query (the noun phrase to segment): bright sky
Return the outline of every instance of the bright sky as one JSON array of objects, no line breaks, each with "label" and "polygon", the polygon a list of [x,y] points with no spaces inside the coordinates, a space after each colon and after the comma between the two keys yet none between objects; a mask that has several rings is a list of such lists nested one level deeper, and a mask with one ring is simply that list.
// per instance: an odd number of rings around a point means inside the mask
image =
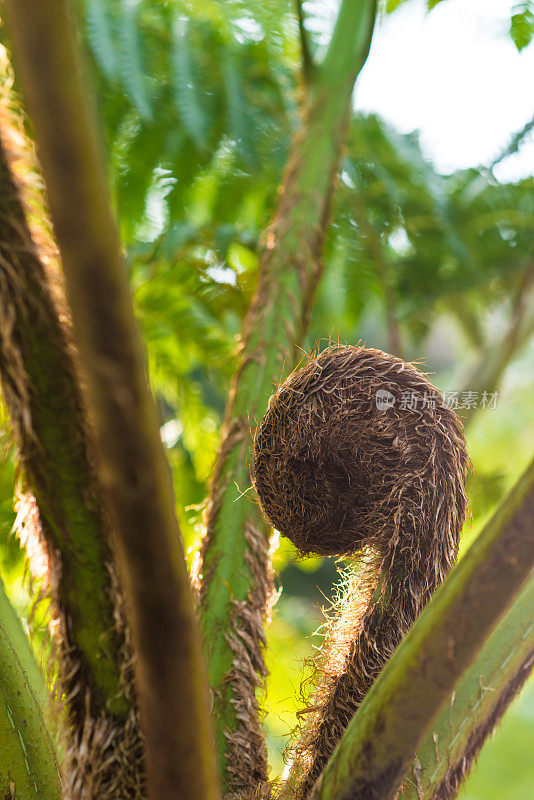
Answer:
[{"label": "bright sky", "polygon": [[[534,114],[534,43],[519,53],[507,33],[514,0],[445,0],[427,15],[424,0],[413,0],[383,20],[375,33],[371,53],[358,82],[354,105],[363,110],[377,112],[403,133],[419,128],[424,149],[440,171],[446,172],[491,161],[508,142],[512,134],[519,130]],[[534,173],[534,138],[532,134],[516,156],[510,157],[495,170],[500,180],[515,180]]]}]

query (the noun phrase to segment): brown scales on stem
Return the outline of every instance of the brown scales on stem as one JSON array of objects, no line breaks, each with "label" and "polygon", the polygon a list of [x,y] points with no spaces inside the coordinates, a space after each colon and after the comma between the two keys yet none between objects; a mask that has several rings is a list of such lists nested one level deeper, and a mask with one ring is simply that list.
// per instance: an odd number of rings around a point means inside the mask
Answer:
[{"label": "brown scales on stem", "polygon": [[330,348],[291,375],[273,396],[255,437],[253,465],[254,484],[267,518],[282,534],[288,536],[302,553],[361,557],[362,569],[354,574],[347,593],[331,625],[323,655],[321,670],[305,723],[292,752],[293,763],[289,786],[292,798],[305,798],[321,773],[347,725],[383,666],[455,561],[466,507],[464,484],[468,461],[462,427],[453,411],[444,404],[430,381],[413,366],[381,351],[359,347]]},{"label": "brown scales on stem", "polygon": [[[34,192],[41,179],[35,171],[37,162],[6,90],[0,104],[1,135],[0,140],[0,370],[4,400],[8,405],[25,481],[38,501],[29,496],[20,499],[21,530],[46,556],[45,592],[50,599],[53,630],[51,668],[59,674],[54,718],[64,723],[58,733],[61,737],[63,797],[67,800],[86,800],[98,796],[100,800],[140,800],[145,797],[143,751],[133,687],[132,651],[110,550],[104,538],[109,531],[93,472],[92,460],[58,271],[58,253],[45,224],[29,229],[29,209],[36,204],[43,218],[43,199]],[[98,615],[98,630],[105,631],[94,648],[90,644],[91,614]],[[85,526],[93,549],[90,557],[76,533],[76,526]],[[89,594],[80,590],[84,576],[94,588]],[[94,574],[92,565],[97,552],[101,572]],[[104,690],[111,690],[113,709]],[[28,188],[20,176],[29,175]]]},{"label": "brown scales on stem", "polygon": [[469,773],[486,739],[496,728],[512,701],[516,697],[531,674],[534,663],[534,652],[531,652],[513,675],[499,696],[488,718],[478,727],[474,730],[460,759],[450,766],[442,782],[432,796],[431,800],[451,800],[456,797],[460,786]]}]

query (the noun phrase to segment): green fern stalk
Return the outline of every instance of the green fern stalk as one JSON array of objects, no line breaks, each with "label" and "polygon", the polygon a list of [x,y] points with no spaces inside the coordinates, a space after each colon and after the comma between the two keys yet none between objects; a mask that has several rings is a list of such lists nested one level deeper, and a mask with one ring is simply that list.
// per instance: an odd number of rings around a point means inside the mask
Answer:
[{"label": "green fern stalk", "polygon": [[3,586],[0,581],[0,797],[21,800],[61,800],[61,790],[58,768],[54,747],[44,716],[47,702],[47,687],[22,626],[5,593]]},{"label": "green fern stalk", "polygon": [[460,780],[466,776],[486,736],[493,729],[529,674],[534,664],[534,621],[531,613],[534,608],[534,576],[522,590],[516,601],[489,637],[473,664],[464,674],[442,709],[431,729],[419,747],[410,772],[403,785],[402,796],[407,800],[420,800],[420,797],[444,800],[455,796]]},{"label": "green fern stalk", "polygon": [[[219,797],[208,710],[208,697],[201,647],[178,523],[170,472],[159,434],[157,411],[148,384],[144,351],[135,320],[127,274],[112,210],[97,130],[86,88],[71,15],[73,11],[70,0],[53,0],[36,6],[31,0],[8,0],[8,19],[26,98],[32,118],[62,261],[86,393],[85,400],[93,423],[98,456],[97,471],[113,525],[116,562],[124,590],[135,658],[134,667],[143,729],[149,797],[170,800],[192,796],[197,800],[215,800]],[[139,795],[139,790],[119,783],[106,796],[107,800]],[[140,759],[137,753],[127,752],[124,759]]]},{"label": "green fern stalk", "polygon": [[310,800],[360,800],[376,795],[385,800],[393,798],[409,768],[414,755],[458,681],[473,661],[503,614],[511,607],[515,597],[532,573],[534,562],[534,460],[530,466],[467,553],[434,596],[392,657],[353,718],[321,777],[310,795]]},{"label": "green fern stalk", "polygon": [[60,322],[40,250],[35,243],[28,225],[25,199],[12,173],[11,160],[18,155],[12,152],[10,112],[2,106],[0,149],[0,222],[2,229],[0,256],[4,266],[0,274],[0,375],[3,391],[26,480],[38,503],[40,522],[51,556],[62,565],[56,569],[58,586],[51,590],[61,613],[69,620],[68,644],[69,666],[73,659],[84,667],[77,671],[69,667],[66,672],[77,673],[74,682],[63,686],[65,692],[79,697],[77,713],[82,720],[86,711],[85,691],[90,687],[92,712],[98,714],[105,708],[123,719],[127,714],[129,704],[121,694],[118,660],[121,644],[115,625],[113,604],[110,598],[111,581],[106,564],[111,561],[107,527],[89,456],[85,419],[75,369],[64,326]]}]

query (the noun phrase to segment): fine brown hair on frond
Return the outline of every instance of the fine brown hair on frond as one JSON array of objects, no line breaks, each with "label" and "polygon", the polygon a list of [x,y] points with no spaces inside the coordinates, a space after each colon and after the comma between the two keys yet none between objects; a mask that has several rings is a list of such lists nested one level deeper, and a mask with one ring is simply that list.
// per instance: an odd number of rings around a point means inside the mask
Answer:
[{"label": "fine brown hair on frond", "polygon": [[4,149],[9,161],[9,167],[25,211],[25,221],[44,271],[52,300],[70,344],[71,325],[65,299],[63,276],[60,266],[59,252],[54,237],[47,207],[46,193],[33,141],[26,135],[23,112],[14,87],[15,80],[7,49],[0,44],[0,124],[2,131]]},{"label": "fine brown hair on frond", "polygon": [[300,713],[307,718],[292,749],[291,796],[304,799],[317,780],[347,725],[389,657],[455,561],[467,503],[464,488],[468,459],[462,425],[425,375],[410,364],[381,351],[358,346],[329,348],[297,370],[275,392],[255,436],[252,470],[253,481],[267,519],[303,553],[358,557],[359,563],[348,582],[348,588],[330,624],[317,672],[316,686],[309,708]]},{"label": "fine brown hair on frond", "polygon": [[[47,220],[43,194],[33,190],[42,186],[34,151],[24,132],[22,117],[7,81],[0,79],[0,368],[2,395],[8,409],[22,474],[16,527],[32,560],[31,569],[42,581],[43,594],[49,602],[52,653],[49,665],[55,692],[52,711],[57,724],[64,800],[144,800],[146,796],[143,744],[133,682],[132,651],[121,592],[116,579],[110,543],[111,532],[93,469],[94,456],[71,343],[66,303],[62,295],[58,255]],[[111,677],[106,687],[100,685],[106,658]],[[83,569],[92,592],[82,593],[80,577]],[[99,550],[90,565],[86,557],[88,546]],[[88,633],[94,623],[94,646],[87,647]],[[0,63],[8,56],[0,46]],[[78,536],[83,528],[85,538],[81,545]],[[86,613],[90,602],[97,612]]]},{"label": "fine brown hair on frond", "polygon": [[259,783],[252,788],[240,790],[235,793],[230,793],[224,796],[223,800],[272,800],[277,797],[277,793],[278,785],[276,781],[267,781]]}]

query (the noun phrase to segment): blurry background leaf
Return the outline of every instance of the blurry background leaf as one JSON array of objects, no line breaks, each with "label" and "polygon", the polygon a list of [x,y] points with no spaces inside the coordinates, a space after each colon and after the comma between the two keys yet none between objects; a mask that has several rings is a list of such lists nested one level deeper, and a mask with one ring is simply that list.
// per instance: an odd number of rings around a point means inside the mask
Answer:
[{"label": "blurry background leaf", "polygon": [[530,0],[514,5],[511,21],[510,34],[518,50],[521,50],[529,44],[534,34],[534,3]]}]

